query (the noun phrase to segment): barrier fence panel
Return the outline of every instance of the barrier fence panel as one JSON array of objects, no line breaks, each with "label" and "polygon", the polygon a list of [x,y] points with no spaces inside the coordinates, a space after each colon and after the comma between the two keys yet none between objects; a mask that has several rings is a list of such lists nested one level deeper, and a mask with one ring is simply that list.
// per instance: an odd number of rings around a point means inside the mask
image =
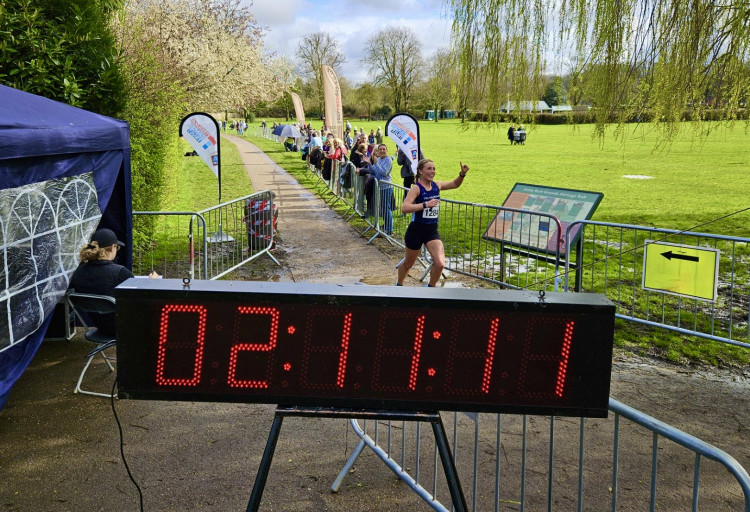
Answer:
[{"label": "barrier fence panel", "polygon": [[206,223],[207,251],[205,255],[208,279],[217,279],[246,263],[266,254],[276,263],[280,263],[268,252],[274,247],[277,211],[273,201],[275,195],[270,191],[262,191],[200,211]]},{"label": "barrier fence panel", "polygon": [[[735,459],[721,450],[611,399],[609,419],[558,418],[537,416],[452,413],[442,413],[458,472],[470,511],[523,510],[571,511],[662,510],[750,511],[750,475]],[[416,422],[379,422],[350,420],[352,428],[361,440],[331,487],[336,492],[363,449],[369,448],[400,478],[433,509],[443,511],[451,509],[451,498],[437,458],[437,451],[431,431]]]},{"label": "barrier fence panel", "polygon": [[146,275],[153,269],[166,278],[217,279],[240,266],[265,254],[278,264],[270,252],[275,242],[277,211],[272,192],[262,191],[197,212],[133,212],[134,236],[133,272],[137,275]]},{"label": "barrier fence panel", "polygon": [[[617,316],[631,321],[740,346],[750,349],[750,334],[748,330],[750,286],[750,239],[709,234],[590,221],[579,221],[568,226],[568,233],[577,228],[581,229],[581,242],[576,250],[574,262],[578,269],[571,270],[568,262],[565,271],[565,289],[606,294],[617,306]],[[675,253],[683,247],[719,250],[717,298],[714,302],[656,290],[643,288],[644,266],[644,247],[647,240],[665,244],[665,250],[676,244]],[[696,279],[713,279],[712,275],[696,275]]]},{"label": "barrier fence panel", "polygon": [[134,211],[132,215],[134,240],[132,272],[140,277],[147,275],[153,270],[165,278],[176,278],[205,279],[207,269],[204,256],[206,252],[205,219],[197,212],[160,212]]},{"label": "barrier fence panel", "polygon": [[[558,218],[549,214],[509,208],[441,199],[440,230],[446,253],[446,268],[455,272],[495,283],[508,288],[528,288],[550,290],[557,289],[556,277],[561,267],[559,239],[554,242],[550,251],[545,232],[536,228],[541,223],[550,226],[557,226],[556,233],[563,233]],[[543,247],[539,250],[533,247]]]}]

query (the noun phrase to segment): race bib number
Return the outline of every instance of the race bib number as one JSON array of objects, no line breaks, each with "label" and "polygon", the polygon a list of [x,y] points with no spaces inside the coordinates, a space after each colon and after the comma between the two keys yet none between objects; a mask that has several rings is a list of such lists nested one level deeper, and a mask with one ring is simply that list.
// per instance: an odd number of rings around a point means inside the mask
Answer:
[{"label": "race bib number", "polygon": [[438,218],[439,210],[439,205],[437,205],[437,206],[429,208],[425,208],[423,211],[422,215],[423,219],[436,219]]}]

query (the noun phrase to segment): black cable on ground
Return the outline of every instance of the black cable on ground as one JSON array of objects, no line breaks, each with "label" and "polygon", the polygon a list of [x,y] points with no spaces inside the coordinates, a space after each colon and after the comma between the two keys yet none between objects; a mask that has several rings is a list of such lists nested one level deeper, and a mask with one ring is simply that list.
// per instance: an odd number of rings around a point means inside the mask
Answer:
[{"label": "black cable on ground", "polygon": [[142,490],[132,474],[126,459],[124,452],[124,440],[123,431],[115,406],[115,390],[119,379],[115,378],[113,385],[110,399],[112,412],[118,428],[119,434],[119,442],[121,458],[123,462],[129,478],[137,490],[139,497],[139,510],[142,512],[144,511],[143,497]]}]

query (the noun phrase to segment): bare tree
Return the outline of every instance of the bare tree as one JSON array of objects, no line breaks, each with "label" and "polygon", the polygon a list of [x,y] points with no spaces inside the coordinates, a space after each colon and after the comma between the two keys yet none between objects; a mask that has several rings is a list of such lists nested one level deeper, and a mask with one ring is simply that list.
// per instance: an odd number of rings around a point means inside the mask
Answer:
[{"label": "bare tree", "polygon": [[323,32],[317,32],[304,35],[295,53],[300,61],[300,71],[302,75],[313,83],[318,101],[320,112],[324,112],[323,99],[323,82],[322,65],[329,65],[337,74],[340,74],[340,67],[346,59],[340,48],[339,44],[330,34]]},{"label": "bare tree", "polygon": [[406,27],[384,28],[366,42],[365,55],[364,61],[377,71],[373,79],[375,84],[387,86],[391,90],[395,112],[406,110],[412,90],[419,77],[423,61],[421,53],[421,44],[412,30]]},{"label": "bare tree", "polygon": [[381,102],[385,96],[382,88],[376,87],[370,83],[362,83],[356,90],[356,95],[357,105],[363,109],[358,113],[366,115],[367,120],[371,118],[374,111]]},{"label": "bare tree", "polygon": [[450,104],[451,98],[451,80],[453,73],[452,59],[449,51],[444,49],[438,49],[435,55],[430,59],[427,67],[428,71],[427,79],[424,89],[426,103],[435,111],[435,122],[438,121],[440,111]]}]

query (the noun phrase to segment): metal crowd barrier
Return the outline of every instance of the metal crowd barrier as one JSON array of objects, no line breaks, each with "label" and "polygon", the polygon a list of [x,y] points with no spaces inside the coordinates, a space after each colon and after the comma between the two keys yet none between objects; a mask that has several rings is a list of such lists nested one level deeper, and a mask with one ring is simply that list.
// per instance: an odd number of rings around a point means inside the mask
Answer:
[{"label": "metal crowd barrier", "polygon": [[[750,332],[748,328],[750,305],[750,269],[746,262],[750,249],[750,238],[745,238],[591,221],[581,221],[569,224],[566,239],[575,228],[580,228],[582,242],[576,247],[574,264],[577,268],[571,269],[571,261],[565,261],[565,290],[571,290],[606,294],[617,306],[617,317],[635,322],[743,347],[750,348]],[[712,302],[642,289],[644,244],[647,240],[719,250],[718,295],[716,302]]]},{"label": "metal crowd barrier", "polygon": [[241,266],[264,255],[279,263],[270,252],[275,243],[276,221],[277,212],[273,200],[275,195],[270,191],[262,191],[214,206],[198,212],[133,212],[135,247],[133,257],[133,272],[137,275],[145,275],[154,269],[165,278],[218,279]]},{"label": "metal crowd barrier", "polygon": [[206,279],[207,269],[205,255],[207,251],[205,219],[198,212],[174,212],[132,211],[134,244],[132,272],[136,275],[147,275],[153,270],[166,278],[175,278]]},{"label": "metal crowd barrier", "polygon": [[[612,413],[608,419],[590,419],[488,414],[442,413],[469,508],[473,511],[526,510],[612,510],[710,510],[742,510],[750,512],[750,474],[726,452],[610,398],[609,408]],[[369,448],[408,486],[434,510],[446,511],[451,509],[451,498],[437,459],[437,449],[429,428],[423,432],[420,423],[358,421],[353,419],[349,421],[360,441],[330,488],[336,492],[364,449]],[[714,463],[723,466],[733,478],[709,481],[714,485],[702,487],[701,467]],[[586,451],[586,446],[594,443],[612,446],[611,454]],[[561,446],[554,441],[562,434],[578,439],[578,446]],[[659,491],[659,474],[673,476],[666,491]],[[638,428],[626,428],[621,419],[626,419]],[[692,468],[692,478],[687,478],[687,468]]]}]

